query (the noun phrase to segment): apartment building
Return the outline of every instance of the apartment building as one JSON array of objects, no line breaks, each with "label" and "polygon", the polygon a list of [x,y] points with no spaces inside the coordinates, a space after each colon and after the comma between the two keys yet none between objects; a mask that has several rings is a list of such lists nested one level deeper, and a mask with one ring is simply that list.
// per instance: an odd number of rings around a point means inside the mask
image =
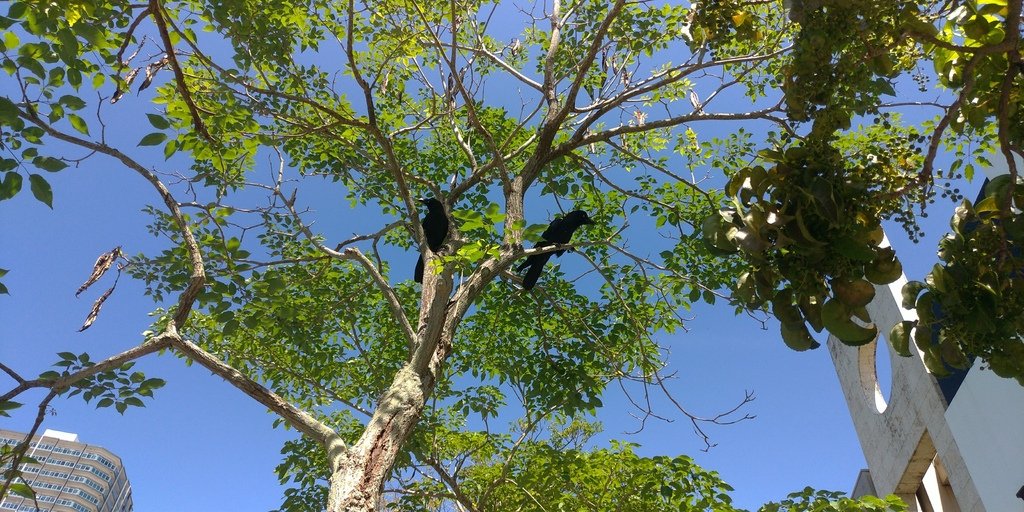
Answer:
[{"label": "apartment building", "polygon": [[[22,466],[23,477],[36,493],[36,500],[15,496],[6,496],[0,503],[0,511],[35,512],[131,512],[133,508],[131,486],[120,458],[104,448],[79,442],[77,434],[46,429],[43,434],[32,439],[27,453],[39,463]],[[0,444],[16,445],[25,439],[25,434],[0,428]]]}]

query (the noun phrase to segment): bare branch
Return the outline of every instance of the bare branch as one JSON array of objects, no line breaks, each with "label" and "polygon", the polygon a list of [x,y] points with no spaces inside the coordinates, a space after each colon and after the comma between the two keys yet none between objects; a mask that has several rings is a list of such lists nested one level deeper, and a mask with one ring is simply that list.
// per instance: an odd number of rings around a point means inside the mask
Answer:
[{"label": "bare branch", "polygon": [[124,40],[116,55],[116,62],[119,68],[124,65],[123,59],[123,55],[131,41],[133,37],[134,32],[140,24],[151,12],[151,8],[148,6],[140,12],[132,22],[124,36]]},{"label": "bare branch", "polygon": [[428,460],[427,464],[436,471],[442,482],[451,490],[459,504],[466,510],[470,512],[478,512],[479,509],[473,503],[472,499],[463,492],[456,478],[449,474],[441,464],[434,460]]},{"label": "bare branch", "polygon": [[24,378],[7,366],[0,361],[0,369],[6,373],[17,382],[20,384],[25,382]]},{"label": "bare branch", "polygon": [[771,114],[779,112],[778,105],[745,113],[713,113],[695,112],[651,121],[647,121],[643,124],[627,125],[620,125],[604,131],[585,134],[577,134],[572,138],[551,150],[549,160],[565,156],[572,150],[598,142],[607,142],[614,137],[627,134],[644,132],[659,128],[671,127],[695,121],[705,121],[709,120],[730,121],[763,119],[779,124],[785,125],[785,121]]},{"label": "bare branch", "polygon": [[363,265],[370,274],[372,278],[384,294],[388,302],[393,315],[401,328],[407,340],[410,350],[416,345],[416,334],[408,320],[397,296],[386,280],[373,264],[358,248],[351,247],[345,249],[340,257],[343,259],[354,259]]},{"label": "bare branch", "polygon": [[376,107],[371,86],[362,75],[355,54],[355,29],[354,24],[356,14],[354,0],[349,0],[348,6],[347,29],[345,49],[349,69],[354,79],[362,91],[369,121],[368,130],[383,150],[387,160],[386,167],[394,180],[400,197],[405,205],[407,214],[415,227],[416,239],[422,243],[426,239],[419,224],[415,222],[417,209],[409,190],[404,171],[392,145],[391,141],[379,126],[376,113]]},{"label": "bare branch", "polygon": [[309,414],[297,408],[281,397],[231,366],[223,362],[193,343],[180,337],[171,337],[172,346],[186,356],[224,379],[247,395],[276,413],[301,432],[326,448],[329,453],[329,460],[334,461],[338,455],[348,448],[336,432]]},{"label": "bare branch", "polygon": [[374,240],[378,240],[393,229],[405,223],[402,221],[396,221],[391,223],[374,233],[367,235],[361,235],[355,236],[339,243],[334,248],[335,251],[339,251],[346,246],[361,241]]},{"label": "bare branch", "polygon": [[45,413],[49,403],[57,394],[56,390],[51,390],[38,406],[38,411],[32,427],[25,437],[25,440],[16,448],[10,463],[13,470],[4,472],[8,475],[1,487],[0,485],[0,497],[6,497],[11,484],[12,484],[18,473],[16,470],[23,460],[31,443],[31,439],[35,436],[45,417]]}]

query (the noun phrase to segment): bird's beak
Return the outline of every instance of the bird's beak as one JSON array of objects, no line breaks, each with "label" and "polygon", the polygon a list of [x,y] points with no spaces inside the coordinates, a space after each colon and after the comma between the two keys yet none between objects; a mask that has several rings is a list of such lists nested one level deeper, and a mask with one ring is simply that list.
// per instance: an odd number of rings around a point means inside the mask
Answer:
[{"label": "bird's beak", "polygon": [[428,201],[428,199],[424,197],[419,197],[421,198],[415,199],[419,202],[423,204],[426,204]]}]

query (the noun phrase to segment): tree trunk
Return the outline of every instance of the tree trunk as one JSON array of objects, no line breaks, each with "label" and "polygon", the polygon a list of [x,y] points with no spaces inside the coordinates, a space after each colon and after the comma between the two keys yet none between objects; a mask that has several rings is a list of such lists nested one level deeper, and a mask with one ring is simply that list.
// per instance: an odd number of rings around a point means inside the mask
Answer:
[{"label": "tree trunk", "polygon": [[383,508],[382,493],[384,484],[390,476],[395,460],[413,431],[433,390],[442,365],[451,353],[456,327],[475,297],[496,273],[494,260],[481,266],[455,296],[451,297],[453,284],[450,270],[438,275],[428,273],[424,275],[417,343],[408,364],[397,373],[389,389],[384,393],[376,410],[360,437],[349,449],[333,458],[333,469],[328,497],[328,512],[369,512]]},{"label": "tree trunk", "polygon": [[374,511],[379,508],[384,483],[388,478],[396,457],[416,425],[426,400],[430,393],[434,378],[421,379],[410,367],[404,367],[397,375],[392,385],[384,395],[379,406],[358,441],[340,456],[331,479],[328,500],[328,512]]}]

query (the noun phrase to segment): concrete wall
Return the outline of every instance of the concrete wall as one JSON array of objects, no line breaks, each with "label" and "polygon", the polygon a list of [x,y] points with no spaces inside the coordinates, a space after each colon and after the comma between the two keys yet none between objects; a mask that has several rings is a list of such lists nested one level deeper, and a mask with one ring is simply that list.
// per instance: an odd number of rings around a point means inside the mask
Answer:
[{"label": "concrete wall", "polygon": [[[1024,501],[1015,495],[1024,485],[1024,388],[1012,380],[999,377],[984,369],[980,361],[970,371],[951,402],[947,404],[933,376],[926,371],[918,350],[910,357],[901,357],[888,350],[880,350],[891,358],[892,379],[890,400],[886,401],[879,391],[876,368],[876,343],[888,343],[882,334],[876,342],[860,347],[849,347],[830,337],[828,345],[871,473],[857,480],[861,490],[870,483],[879,495],[896,494],[908,502],[912,511],[918,509],[917,498],[925,493],[935,511],[992,512],[1024,512]],[[914,312],[903,309],[896,299],[905,281],[901,279],[892,285],[876,287],[876,298],[868,307],[869,313],[880,333],[887,333],[896,322],[915,318]]]},{"label": "concrete wall", "polygon": [[[886,403],[879,390],[875,366],[876,343],[889,343],[881,336],[876,341],[862,347],[849,347],[830,336],[828,344],[869,469],[872,482],[879,495],[897,494],[909,504],[912,511],[917,509],[915,496],[937,455],[946,468],[950,487],[962,512],[982,512],[986,511],[971,474],[961,456],[954,434],[946,420],[946,402],[933,376],[926,371],[919,353],[915,352],[911,357],[901,357],[888,350],[891,359],[892,377],[890,400]],[[896,322],[915,318],[914,312],[903,309],[896,299],[905,281],[901,279],[887,286],[877,286],[875,300],[866,308],[880,333],[887,333]]]},{"label": "concrete wall", "polygon": [[1014,381],[996,376],[993,372],[981,369],[980,360],[969,373],[947,409],[945,416],[965,464],[972,476],[985,509],[996,512],[1024,512],[1024,501],[1014,495],[1024,484],[1024,388]]}]

